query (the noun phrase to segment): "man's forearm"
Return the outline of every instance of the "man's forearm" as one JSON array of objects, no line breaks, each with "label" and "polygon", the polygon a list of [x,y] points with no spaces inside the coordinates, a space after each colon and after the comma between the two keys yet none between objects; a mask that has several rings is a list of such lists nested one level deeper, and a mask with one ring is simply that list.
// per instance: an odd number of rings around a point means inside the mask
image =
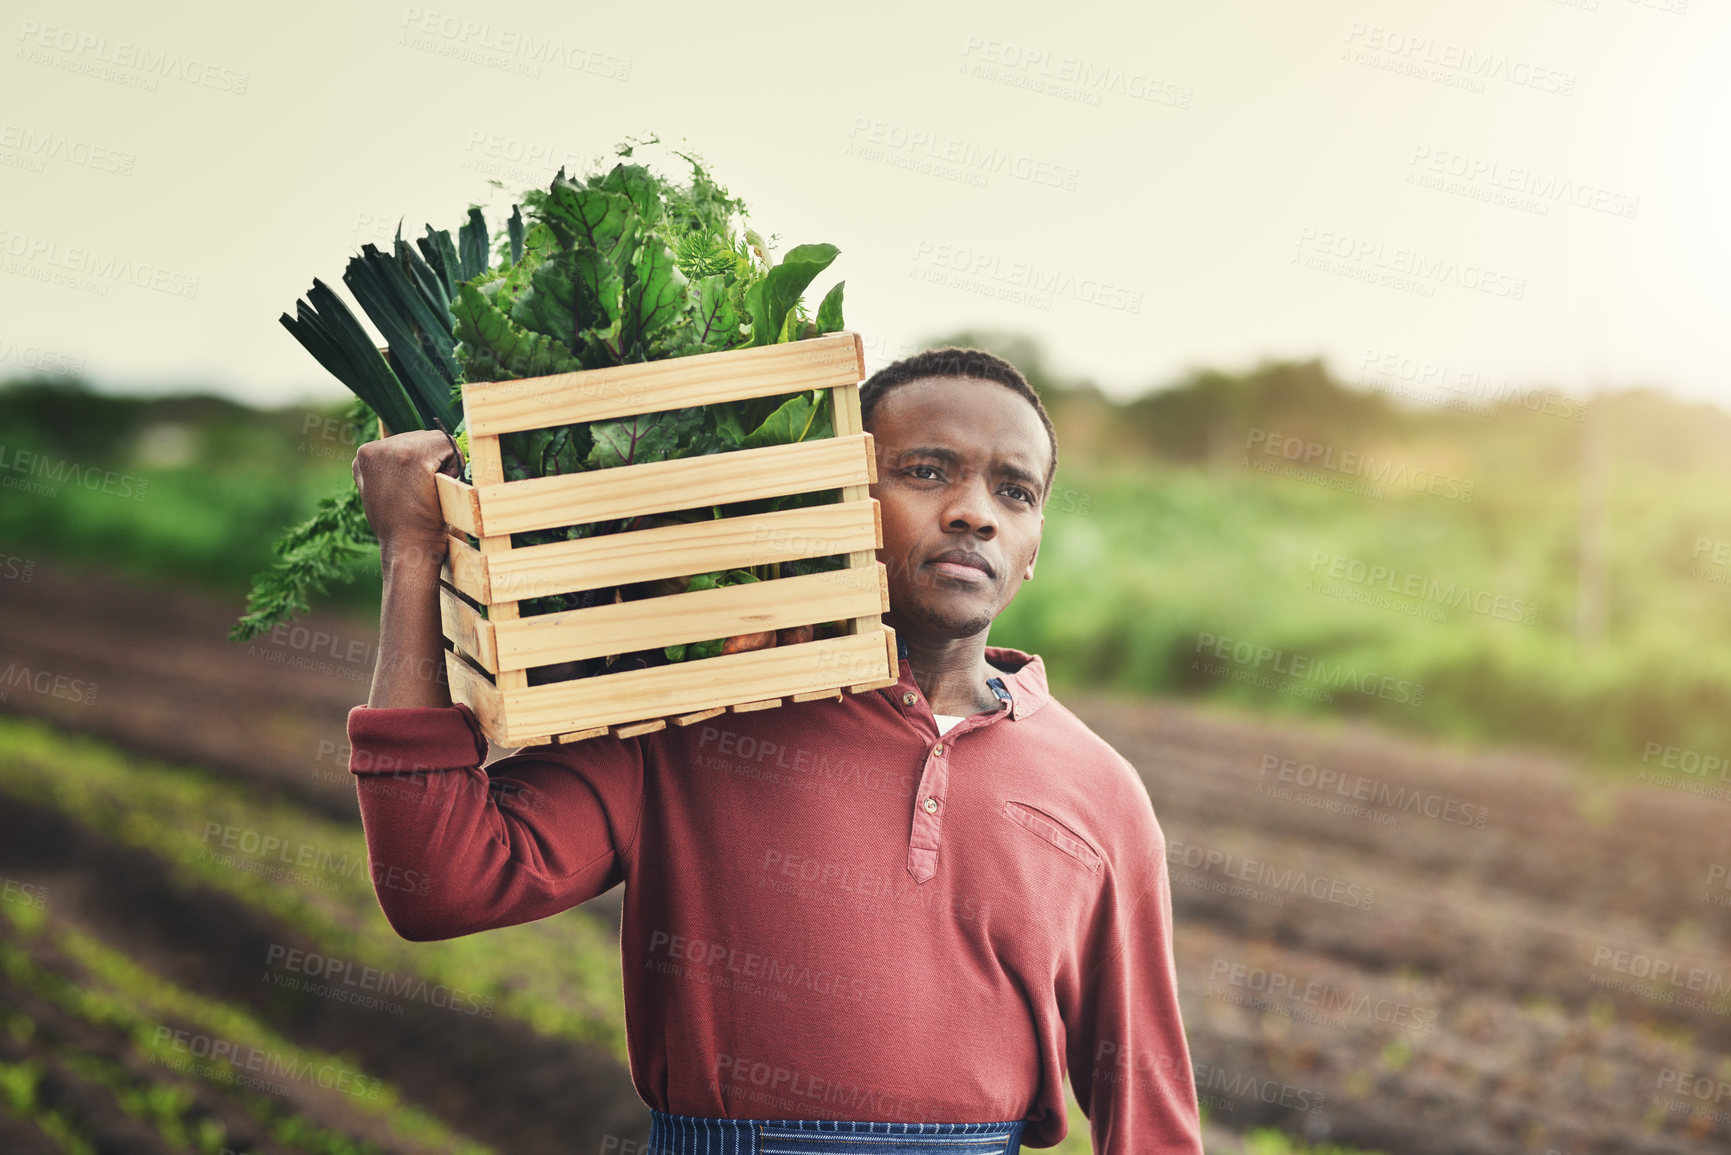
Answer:
[{"label": "man's forearm", "polygon": [[450,707],[452,703],[446,679],[439,598],[439,573],[444,554],[442,542],[435,545],[389,545],[380,547],[383,588],[378,656],[367,706],[374,708]]}]

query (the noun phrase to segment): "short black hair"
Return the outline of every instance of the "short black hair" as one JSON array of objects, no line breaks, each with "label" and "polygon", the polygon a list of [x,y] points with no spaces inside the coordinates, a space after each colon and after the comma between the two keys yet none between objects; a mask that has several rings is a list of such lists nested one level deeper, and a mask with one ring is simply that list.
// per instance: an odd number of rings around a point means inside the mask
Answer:
[{"label": "short black hair", "polygon": [[1019,370],[1009,362],[987,351],[976,348],[949,346],[924,351],[896,361],[873,374],[860,386],[859,400],[863,424],[869,429],[875,408],[890,389],[914,380],[941,377],[961,377],[987,380],[1003,385],[1027,400],[1038,416],[1048,436],[1051,459],[1043,486],[1042,505],[1049,492],[1057,466],[1058,448],[1054,427],[1038,395]]}]

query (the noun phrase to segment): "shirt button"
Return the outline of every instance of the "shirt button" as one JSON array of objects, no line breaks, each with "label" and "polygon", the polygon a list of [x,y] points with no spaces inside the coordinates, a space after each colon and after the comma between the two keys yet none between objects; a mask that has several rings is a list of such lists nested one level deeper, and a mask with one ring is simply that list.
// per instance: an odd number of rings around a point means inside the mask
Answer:
[{"label": "shirt button", "polygon": [[907,691],[902,697],[904,705],[912,706],[918,701],[918,695],[912,691]]},{"label": "shirt button", "polygon": [[934,749],[934,754],[941,756],[944,752],[944,745],[942,741],[936,743]]},{"label": "shirt button", "polygon": [[938,808],[938,801],[933,797],[928,797],[923,804],[925,810],[929,813],[935,813]]}]

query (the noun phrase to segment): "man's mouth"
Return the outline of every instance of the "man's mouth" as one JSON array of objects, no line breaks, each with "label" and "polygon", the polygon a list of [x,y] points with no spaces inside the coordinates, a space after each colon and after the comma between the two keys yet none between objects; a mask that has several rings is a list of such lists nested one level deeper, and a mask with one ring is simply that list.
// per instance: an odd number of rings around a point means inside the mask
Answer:
[{"label": "man's mouth", "polygon": [[989,564],[978,554],[962,550],[951,550],[936,556],[927,563],[936,573],[963,581],[976,582],[986,581],[995,576]]}]

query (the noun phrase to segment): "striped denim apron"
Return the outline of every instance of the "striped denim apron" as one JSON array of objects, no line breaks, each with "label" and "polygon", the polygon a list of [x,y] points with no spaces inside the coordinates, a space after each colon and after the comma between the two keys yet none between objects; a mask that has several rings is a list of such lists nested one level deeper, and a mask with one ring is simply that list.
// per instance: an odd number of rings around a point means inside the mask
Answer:
[{"label": "striped denim apron", "polygon": [[737,1120],[674,1115],[652,1110],[651,1132],[646,1155],[1017,1155],[1025,1121],[990,1123],[905,1123],[820,1120]]}]

